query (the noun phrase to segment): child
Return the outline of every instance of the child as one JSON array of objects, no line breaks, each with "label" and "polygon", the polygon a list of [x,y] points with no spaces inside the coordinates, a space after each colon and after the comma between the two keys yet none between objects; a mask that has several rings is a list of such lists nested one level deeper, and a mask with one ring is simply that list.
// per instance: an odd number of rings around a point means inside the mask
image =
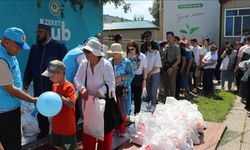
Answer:
[{"label": "child", "polygon": [[65,78],[65,71],[66,69],[65,64],[58,60],[54,60],[50,62],[49,63],[49,64],[46,71],[43,72],[42,75],[48,77],[54,83],[51,90],[57,93],[61,96],[63,104],[61,111],[56,116],[52,117],[52,144],[58,149],[75,150],[76,148],[76,134],[75,113],[75,104],[76,98],[75,89],[73,85],[68,81]]}]

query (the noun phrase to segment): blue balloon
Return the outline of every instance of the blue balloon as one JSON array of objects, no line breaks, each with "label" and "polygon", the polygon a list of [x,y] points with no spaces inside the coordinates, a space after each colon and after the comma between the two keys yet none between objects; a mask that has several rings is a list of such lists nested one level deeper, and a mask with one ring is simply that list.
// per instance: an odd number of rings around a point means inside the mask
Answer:
[{"label": "blue balloon", "polygon": [[36,106],[39,112],[40,113],[45,116],[50,117],[52,117],[58,114],[61,110],[62,106],[62,102],[61,98],[58,94],[54,92],[48,91],[49,92],[45,92],[40,95],[37,101]]}]

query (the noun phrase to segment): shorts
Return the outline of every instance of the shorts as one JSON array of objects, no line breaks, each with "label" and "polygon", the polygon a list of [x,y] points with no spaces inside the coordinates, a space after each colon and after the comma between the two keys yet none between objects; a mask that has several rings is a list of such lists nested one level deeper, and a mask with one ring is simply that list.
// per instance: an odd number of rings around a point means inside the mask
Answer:
[{"label": "shorts", "polygon": [[75,134],[68,136],[61,135],[52,133],[52,145],[55,146],[63,147],[63,149],[70,150],[75,150],[76,148],[76,134]]},{"label": "shorts", "polygon": [[201,72],[200,68],[196,67],[196,69],[194,75],[196,77],[200,77],[201,76]]}]

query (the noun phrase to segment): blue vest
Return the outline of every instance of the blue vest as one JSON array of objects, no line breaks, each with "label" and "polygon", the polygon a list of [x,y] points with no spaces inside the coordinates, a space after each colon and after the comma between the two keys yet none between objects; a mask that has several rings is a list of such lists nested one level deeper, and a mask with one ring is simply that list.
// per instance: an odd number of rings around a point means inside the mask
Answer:
[{"label": "blue vest", "polygon": [[77,57],[81,55],[82,53],[83,55],[83,51],[80,48],[83,46],[81,45],[80,45],[75,48],[71,50],[67,53],[63,59],[63,63],[66,65],[66,69],[65,76],[67,80],[73,84],[74,84],[74,78],[78,69]]},{"label": "blue vest", "polygon": [[[21,72],[20,71],[18,62],[15,56],[11,56],[8,54],[7,53],[6,49],[0,45],[0,59],[4,59],[7,63],[10,69],[12,76],[12,83],[15,87],[20,89],[20,91],[22,87],[22,83]],[[12,96],[0,85],[0,113],[11,111],[17,108],[21,105],[21,102],[19,98]]]}]

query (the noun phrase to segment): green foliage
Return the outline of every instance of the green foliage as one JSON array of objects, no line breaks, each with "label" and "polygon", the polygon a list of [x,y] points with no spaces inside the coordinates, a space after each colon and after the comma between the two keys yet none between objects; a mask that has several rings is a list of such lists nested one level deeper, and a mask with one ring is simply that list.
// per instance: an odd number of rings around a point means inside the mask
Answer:
[{"label": "green foliage", "polygon": [[215,90],[215,96],[214,96],[211,98],[206,97],[202,96],[198,96],[196,104],[198,105],[198,108],[199,110],[202,114],[205,121],[220,122],[222,122],[225,118],[229,111],[233,105],[234,104],[235,96],[233,93],[224,91],[225,90]]},{"label": "green foliage", "polygon": [[153,16],[154,20],[153,22],[155,22],[153,23],[159,26],[159,20],[160,6],[160,0],[154,0],[153,2],[153,6],[149,8],[149,11],[152,16]]},{"label": "green foliage", "polygon": [[138,16],[134,15],[133,19],[135,20],[133,21],[143,21],[144,20],[144,16]]},{"label": "green foliage", "polygon": [[[61,9],[60,7],[61,15],[62,19],[64,16],[64,7],[65,3],[69,2],[71,7],[72,7],[72,9],[76,12],[83,9],[84,8],[84,4],[85,0],[59,0],[57,1],[61,2]],[[125,2],[125,0],[95,0],[98,5],[103,5],[107,3],[113,3],[117,9],[118,6],[122,6],[124,10],[125,14],[126,13],[129,11],[131,11],[131,4]],[[36,4],[39,9],[42,5],[41,6],[42,0],[36,0]]]}]

